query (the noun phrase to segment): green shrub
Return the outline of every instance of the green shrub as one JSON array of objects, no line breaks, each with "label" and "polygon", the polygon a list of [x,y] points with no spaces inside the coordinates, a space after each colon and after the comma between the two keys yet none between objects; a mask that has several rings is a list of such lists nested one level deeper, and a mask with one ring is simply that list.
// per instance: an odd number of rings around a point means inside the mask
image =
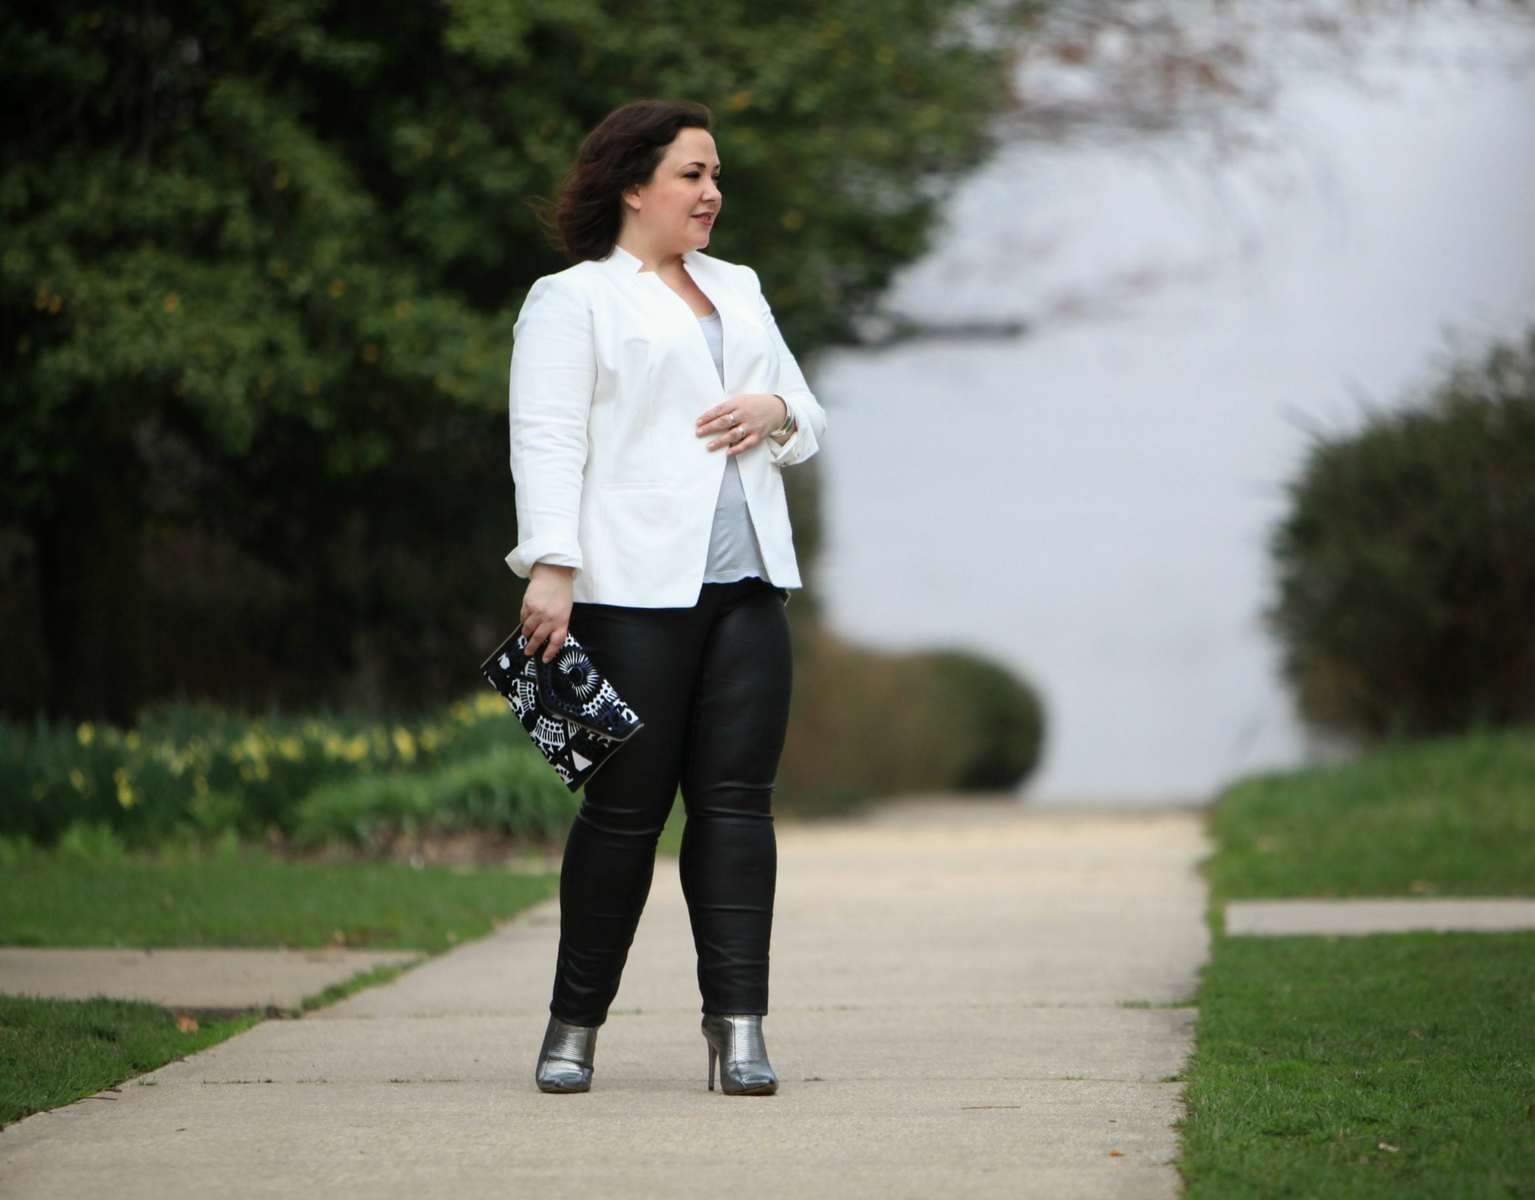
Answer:
[{"label": "green shrub", "polygon": [[926,699],[932,705],[962,715],[958,737],[962,752],[953,774],[951,787],[966,792],[1014,789],[1037,768],[1041,754],[1044,725],[1043,707],[1037,692],[1005,666],[963,650],[939,650],[923,657],[935,693]]},{"label": "green shrub", "polygon": [[1358,435],[1318,440],[1291,491],[1292,510],[1273,535],[1271,550],[1278,567],[1278,597],[1264,618],[1282,643],[1284,672],[1308,721],[1365,739],[1418,736],[1528,723],[1535,719],[1535,331],[1533,327],[1521,343],[1495,343],[1479,361],[1454,365],[1430,391],[1426,403],[1401,412],[1376,413]]},{"label": "green shrub", "polygon": [[34,842],[28,838],[16,835],[0,835],[0,871],[17,868],[35,860],[44,851]]},{"label": "green shrub", "polygon": [[372,850],[400,835],[478,831],[544,841],[562,838],[580,802],[559,781],[542,757],[519,746],[507,745],[471,760],[425,773],[389,776],[362,776],[325,785],[312,791],[299,806],[292,841],[299,848],[311,848],[336,841]]},{"label": "green shrub", "polygon": [[1034,689],[1010,671],[966,651],[947,649],[892,654],[854,645],[821,630],[797,648],[789,733],[775,794],[775,806],[784,811],[810,813],[842,811],[878,798],[909,793],[1015,789],[1038,767],[1044,733],[1043,707]]},{"label": "green shrub", "polygon": [[[401,836],[477,831],[545,842],[562,838],[579,804],[529,742],[503,699],[488,688],[438,711],[394,721],[343,713],[270,714],[252,719],[202,702],[157,704],[130,732],[90,721],[73,726],[39,719],[28,726],[0,723],[0,864],[21,854],[22,845],[59,846],[80,856],[147,849],[167,855],[230,847],[279,833],[299,849],[339,843],[373,850]],[[915,791],[1005,790],[1017,786],[1038,764],[1042,734],[1041,706],[1033,690],[1005,669],[959,649],[890,655],[849,645],[814,632],[797,672],[789,742],[780,775],[780,807],[792,811],[843,811],[871,798]]]},{"label": "green shrub", "polygon": [[503,698],[488,688],[415,719],[387,720],[356,714],[314,713],[247,718],[203,702],[161,704],[146,710],[137,729],[125,731],[91,721],[75,725],[38,719],[27,725],[0,722],[0,833],[51,846],[75,824],[107,826],[133,849],[190,840],[207,841],[228,832],[249,839],[293,831],[298,804],[316,788],[366,778],[428,773],[455,762],[472,760],[498,747],[516,746],[533,765],[549,769],[528,742]]},{"label": "green shrub", "polygon": [[60,856],[76,860],[84,864],[122,862],[127,855],[127,848],[115,830],[107,823],[77,821],[69,826],[60,837],[55,849]]}]

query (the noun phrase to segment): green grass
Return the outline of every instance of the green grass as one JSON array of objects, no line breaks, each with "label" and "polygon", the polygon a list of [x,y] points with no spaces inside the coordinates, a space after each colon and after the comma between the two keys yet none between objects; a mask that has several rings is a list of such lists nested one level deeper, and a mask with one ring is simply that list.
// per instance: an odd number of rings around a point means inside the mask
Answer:
[{"label": "green grass", "polygon": [[1199,998],[1198,1049],[1189,1067],[1183,1167],[1193,1197],[1511,1197],[1535,1195],[1535,1052],[1535,933],[1456,935],[1415,933],[1348,938],[1235,938],[1222,941]]},{"label": "green grass", "polygon": [[1301,896],[1535,895],[1535,733],[1510,731],[1427,741],[1381,751],[1352,763],[1288,774],[1268,773],[1238,781],[1219,798],[1211,814],[1211,834],[1219,847],[1206,872],[1216,899]]},{"label": "green grass", "polygon": [[557,875],[431,867],[421,868],[365,861],[312,864],[280,862],[247,847],[235,855],[172,864],[135,856],[120,861],[85,864],[62,857],[44,856],[11,865],[0,877],[0,943],[11,945],[165,947],[212,946],[317,947],[331,945],[375,949],[413,948],[436,952],[490,932],[496,922],[554,894]]},{"label": "green grass", "polygon": [[1210,881],[1211,960],[1201,976],[1196,1052],[1188,1064],[1180,1166],[1191,1197],[1535,1197],[1535,932],[1377,935],[1358,937],[1227,937],[1222,921],[1226,901],[1247,896],[1530,895],[1533,891],[1531,831],[1535,829],[1535,735],[1511,732],[1397,746],[1348,765],[1243,779],[1221,793],[1209,818],[1215,853],[1202,865]]}]

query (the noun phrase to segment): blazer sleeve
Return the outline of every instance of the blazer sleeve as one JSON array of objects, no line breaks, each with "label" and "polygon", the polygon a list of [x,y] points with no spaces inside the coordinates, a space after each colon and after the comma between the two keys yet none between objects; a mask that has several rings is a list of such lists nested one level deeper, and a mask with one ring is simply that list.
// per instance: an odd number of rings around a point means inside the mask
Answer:
[{"label": "blazer sleeve", "polygon": [[781,446],[772,438],[765,439],[771,461],[781,468],[806,460],[818,451],[828,417],[812,392],[794,356],[785,342],[769,304],[762,291],[760,280],[754,269],[745,267],[758,298],[758,316],[768,331],[776,351],[777,365],[776,383],[772,390],[783,397],[796,422],[796,431]]},{"label": "blazer sleeve", "polygon": [[531,285],[513,328],[514,344],[511,359],[509,397],[510,465],[514,483],[518,544],[505,558],[514,574],[527,579],[537,561],[581,569],[583,562],[577,535],[583,478],[588,449],[587,430],[596,378],[592,315],[585,297],[568,281],[545,275]]}]

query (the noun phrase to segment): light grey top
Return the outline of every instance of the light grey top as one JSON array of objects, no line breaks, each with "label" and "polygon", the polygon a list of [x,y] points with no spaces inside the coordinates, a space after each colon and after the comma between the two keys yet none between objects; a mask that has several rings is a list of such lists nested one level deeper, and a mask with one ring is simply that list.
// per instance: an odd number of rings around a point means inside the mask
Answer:
[{"label": "light grey top", "polygon": [[[736,457],[728,455],[717,502],[703,582],[730,582],[750,576],[769,579],[749,512]],[[718,310],[698,319],[723,383],[723,328]],[[712,453],[726,454],[726,448],[722,446]]]}]

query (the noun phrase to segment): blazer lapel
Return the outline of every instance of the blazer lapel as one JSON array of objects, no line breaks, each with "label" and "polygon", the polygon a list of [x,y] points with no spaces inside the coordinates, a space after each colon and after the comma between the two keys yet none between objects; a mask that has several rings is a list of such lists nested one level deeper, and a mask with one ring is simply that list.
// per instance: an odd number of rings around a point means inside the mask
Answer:
[{"label": "blazer lapel", "polygon": [[717,371],[698,317],[683,298],[652,271],[643,271],[641,259],[615,243],[607,258],[597,260],[624,289],[636,291],[647,322],[664,336],[679,338],[697,351],[688,355],[689,364],[696,366],[701,383],[711,390],[728,392],[731,379],[731,367],[737,356],[732,351],[740,335],[739,323],[732,318],[733,307],[728,282],[712,269],[712,260],[695,250],[683,252],[683,264],[693,282],[709,299],[722,320],[722,371]]}]

